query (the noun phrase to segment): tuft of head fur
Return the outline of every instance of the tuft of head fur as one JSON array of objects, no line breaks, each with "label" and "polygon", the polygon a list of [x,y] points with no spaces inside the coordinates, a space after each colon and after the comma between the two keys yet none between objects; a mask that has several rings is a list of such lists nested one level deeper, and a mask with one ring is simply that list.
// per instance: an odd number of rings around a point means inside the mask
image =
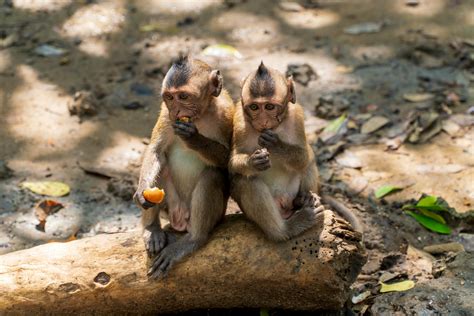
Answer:
[{"label": "tuft of head fur", "polygon": [[249,90],[252,97],[270,97],[274,95],[275,91],[275,83],[269,70],[262,61],[250,82]]},{"label": "tuft of head fur", "polygon": [[192,72],[192,63],[187,55],[180,55],[178,59],[174,61],[170,69],[167,73],[164,79],[164,85],[168,88],[173,87],[177,88],[182,86],[186,84],[191,76]]}]

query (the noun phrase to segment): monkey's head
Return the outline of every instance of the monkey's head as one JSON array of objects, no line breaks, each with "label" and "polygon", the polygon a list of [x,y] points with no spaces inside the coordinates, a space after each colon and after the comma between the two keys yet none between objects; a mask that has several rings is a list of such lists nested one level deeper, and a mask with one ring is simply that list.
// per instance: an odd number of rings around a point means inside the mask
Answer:
[{"label": "monkey's head", "polygon": [[170,120],[174,121],[183,118],[188,118],[191,120],[195,120],[206,111],[212,98],[219,96],[222,89],[223,79],[219,70],[213,70],[209,65],[202,61],[187,57],[181,57],[176,63],[175,61],[163,80],[161,95],[169,111]]},{"label": "monkey's head", "polygon": [[244,113],[246,118],[255,129],[260,132],[266,129],[274,129],[281,123],[287,114],[288,106],[288,102],[295,103],[296,99],[295,91],[293,81],[291,77],[287,78],[280,72],[271,68],[267,68],[262,61],[257,70],[246,77],[242,84],[242,90],[241,97]]}]

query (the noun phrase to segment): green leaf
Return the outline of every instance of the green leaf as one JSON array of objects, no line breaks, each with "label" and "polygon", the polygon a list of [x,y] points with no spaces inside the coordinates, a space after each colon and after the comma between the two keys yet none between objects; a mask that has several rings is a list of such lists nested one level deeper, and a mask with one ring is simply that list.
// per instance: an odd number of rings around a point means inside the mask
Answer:
[{"label": "green leaf", "polygon": [[396,191],[402,190],[403,188],[398,187],[390,185],[384,185],[376,190],[375,193],[375,197],[379,199],[387,195]]},{"label": "green leaf", "polygon": [[415,282],[411,280],[405,280],[407,281],[396,282],[398,283],[386,284],[382,282],[381,281],[381,286],[380,293],[391,292],[399,292],[408,290],[414,287],[415,286]]},{"label": "green leaf", "polygon": [[260,316],[269,316],[269,311],[266,309],[260,309]]},{"label": "green leaf", "polygon": [[447,224],[446,223],[445,219],[441,216],[428,210],[424,209],[419,209],[420,212],[424,215],[431,218],[440,223],[445,224]]},{"label": "green leaf", "polygon": [[345,121],[346,119],[346,114],[344,114],[342,115],[336,119],[332,120],[325,128],[323,131],[323,133],[333,133],[337,132]]},{"label": "green leaf", "polygon": [[438,233],[445,234],[451,234],[451,228],[448,226],[444,224],[440,223],[433,219],[427,216],[410,211],[407,211],[406,213],[416,219],[421,225],[430,230]]},{"label": "green leaf", "polygon": [[429,195],[424,197],[419,200],[416,206],[431,206],[436,205],[436,203],[438,199],[436,196],[431,196]]}]

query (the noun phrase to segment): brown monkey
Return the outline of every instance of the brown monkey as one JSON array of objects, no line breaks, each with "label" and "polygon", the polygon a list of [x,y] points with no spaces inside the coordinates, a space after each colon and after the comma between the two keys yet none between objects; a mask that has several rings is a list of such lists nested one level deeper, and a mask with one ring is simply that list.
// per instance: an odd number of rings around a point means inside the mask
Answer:
[{"label": "brown monkey", "polygon": [[242,84],[241,102],[237,105],[234,117],[233,144],[229,167],[232,176],[231,195],[249,218],[258,224],[268,237],[276,241],[289,239],[301,233],[315,224],[315,214],[324,209],[315,193],[319,191],[319,176],[313,151],[306,140],[304,125],[304,112],[302,107],[297,103],[293,81],[276,70],[266,67],[262,62],[257,70],[245,78]]},{"label": "brown monkey", "polygon": [[[174,63],[164,78],[161,93],[163,100],[159,117],[152,133],[150,144],[147,148],[141,170],[138,188],[134,196],[135,201],[143,208],[142,220],[146,250],[151,255],[159,254],[154,260],[149,272],[152,277],[157,278],[166,274],[174,263],[194,251],[206,242],[212,229],[224,215],[229,194],[227,168],[230,151],[234,105],[228,93],[222,89],[223,80],[219,70],[212,70],[210,66],[199,60],[185,57]],[[166,194],[164,203],[155,205],[145,200],[143,196],[143,190],[155,186],[165,189]],[[161,209],[168,212],[171,226],[174,230],[188,232],[178,240],[176,233],[162,230],[159,215]]]}]

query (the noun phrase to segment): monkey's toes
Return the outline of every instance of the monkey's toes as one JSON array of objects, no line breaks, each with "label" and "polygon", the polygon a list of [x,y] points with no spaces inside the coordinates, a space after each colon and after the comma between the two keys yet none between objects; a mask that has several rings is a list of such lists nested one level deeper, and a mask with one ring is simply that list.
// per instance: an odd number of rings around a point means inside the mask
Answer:
[{"label": "monkey's toes", "polygon": [[161,250],[165,247],[167,242],[167,238],[165,232],[164,232],[160,230],[156,230],[149,232],[149,234],[145,234],[144,238],[145,240],[145,247],[149,256],[151,257],[156,255],[161,252]]}]

